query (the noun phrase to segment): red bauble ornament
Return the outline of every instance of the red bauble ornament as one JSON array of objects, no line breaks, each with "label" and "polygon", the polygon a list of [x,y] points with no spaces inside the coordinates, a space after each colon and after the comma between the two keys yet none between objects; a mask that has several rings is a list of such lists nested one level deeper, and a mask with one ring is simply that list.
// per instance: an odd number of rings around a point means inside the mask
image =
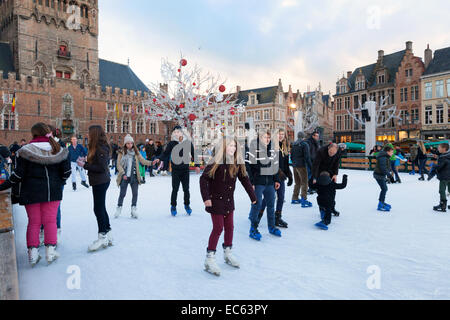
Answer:
[{"label": "red bauble ornament", "polygon": [[219,91],[222,93],[226,91],[226,87],[223,85],[222,84],[219,88]]},{"label": "red bauble ornament", "polygon": [[180,62],[181,66],[185,67],[187,64],[188,63],[186,59],[182,59]]},{"label": "red bauble ornament", "polygon": [[193,101],[196,101],[198,99],[195,97],[194,96]]},{"label": "red bauble ornament", "polygon": [[184,104],[180,104],[179,108],[182,109],[186,106]]},{"label": "red bauble ornament", "polygon": [[227,101],[227,104],[230,104],[230,101]]},{"label": "red bauble ornament", "polygon": [[195,114],[190,114],[189,117],[190,122],[191,121],[195,121],[197,117],[196,116]]},{"label": "red bauble ornament", "polygon": [[196,83],[194,81],[193,86],[196,86]]},{"label": "red bauble ornament", "polygon": [[157,99],[155,98],[154,97],[153,102],[156,103]]},{"label": "red bauble ornament", "polygon": [[178,72],[181,73],[181,69],[178,69]]},{"label": "red bauble ornament", "polygon": [[235,111],[231,111],[231,115],[235,115]]}]

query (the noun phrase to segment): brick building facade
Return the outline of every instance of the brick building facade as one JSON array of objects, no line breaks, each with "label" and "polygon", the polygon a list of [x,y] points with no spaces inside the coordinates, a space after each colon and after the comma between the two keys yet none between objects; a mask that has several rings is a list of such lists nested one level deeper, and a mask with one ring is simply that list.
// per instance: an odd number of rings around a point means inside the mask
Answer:
[{"label": "brick building facade", "polygon": [[[155,123],[145,119],[142,100],[148,98],[149,90],[128,66],[100,59],[98,49],[98,18],[99,10],[97,0],[74,1],[58,0],[2,0],[0,6],[0,94],[10,95],[15,93],[17,104],[13,113],[7,99],[0,99],[1,122],[0,127],[0,143],[7,144],[24,138],[30,139],[29,130],[33,124],[40,121],[52,124],[61,129],[66,139],[74,134],[85,141],[88,127],[95,124],[102,125],[113,140],[120,143],[125,135],[129,133],[138,141],[142,142],[149,137],[165,142],[173,123]],[[73,26],[71,20],[74,13],[66,13],[74,8],[80,23]]]}]

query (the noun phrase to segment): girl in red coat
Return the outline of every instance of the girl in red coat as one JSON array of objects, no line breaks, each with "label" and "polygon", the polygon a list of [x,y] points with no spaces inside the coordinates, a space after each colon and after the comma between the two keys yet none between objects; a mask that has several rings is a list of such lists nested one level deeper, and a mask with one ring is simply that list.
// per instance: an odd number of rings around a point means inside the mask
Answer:
[{"label": "girl in red coat", "polygon": [[239,179],[249,196],[254,205],[257,199],[252,185],[246,171],[245,165],[243,159],[237,150],[237,141],[232,138],[224,138],[216,145],[215,154],[210,164],[206,167],[204,172],[200,179],[200,185],[202,197],[204,201],[207,212],[211,214],[213,225],[213,229],[209,241],[205,266],[206,271],[218,276],[220,275],[220,270],[215,259],[216,248],[220,237],[223,231],[225,231],[225,240],[223,245],[225,262],[235,268],[239,268],[239,264],[232,255],[233,228],[234,229],[233,219],[235,207],[234,202],[234,193],[237,179]]}]

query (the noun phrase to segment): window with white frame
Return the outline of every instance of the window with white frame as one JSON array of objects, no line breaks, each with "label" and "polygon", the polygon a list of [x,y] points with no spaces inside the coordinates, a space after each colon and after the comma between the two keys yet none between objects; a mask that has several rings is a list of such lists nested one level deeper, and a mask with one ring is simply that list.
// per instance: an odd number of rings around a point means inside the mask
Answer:
[{"label": "window with white frame", "polygon": [[136,123],[136,133],[139,134],[143,134],[144,132],[144,121],[141,119],[139,119]]},{"label": "window with white frame", "polygon": [[108,119],[106,122],[106,132],[109,133],[115,133],[115,120]]},{"label": "window with white frame", "polygon": [[425,124],[429,125],[433,123],[432,114],[433,114],[432,110],[432,106],[426,106],[425,109]]},{"label": "window with white frame", "polygon": [[379,73],[378,76],[378,84],[384,84],[386,79],[385,78],[385,74],[383,73]]},{"label": "window with white frame", "polygon": [[3,130],[15,130],[16,128],[16,114],[11,112],[10,110],[3,112]]},{"label": "window with white frame", "polygon": [[125,113],[129,113],[130,111],[130,105],[128,104],[123,104],[122,109],[123,112]]},{"label": "window with white frame", "polygon": [[255,119],[256,121],[260,121],[261,119],[261,112],[260,111],[256,111],[255,114]]},{"label": "window with white frame", "polygon": [[336,118],[336,129],[337,131],[341,131],[342,129],[342,117],[341,115],[337,115]]},{"label": "window with white frame", "polygon": [[345,97],[345,108],[346,110],[350,109],[351,98],[349,97]]},{"label": "window with white frame", "polygon": [[446,81],[447,93],[447,97],[450,97],[450,79],[447,79]]},{"label": "window with white frame", "polygon": [[412,123],[418,123],[419,121],[419,109],[418,109],[415,108],[411,110],[411,119]]},{"label": "window with white frame", "polygon": [[351,124],[350,115],[345,115],[344,118],[344,130],[350,130],[351,128]]},{"label": "window with white frame", "polygon": [[144,110],[143,106],[139,104],[138,106],[137,104],[136,110],[138,114],[143,114],[144,112]]},{"label": "window with white frame", "polygon": [[284,99],[283,94],[279,94],[279,102],[278,100],[279,104],[282,104],[280,105],[284,104]]},{"label": "window with white frame", "polygon": [[156,126],[156,122],[150,122],[149,129],[149,134],[154,134],[152,135],[156,134],[157,129]]},{"label": "window with white frame", "polygon": [[270,110],[264,110],[264,120],[270,120]]},{"label": "window with white frame", "polygon": [[432,82],[428,82],[426,83],[425,84],[425,99],[432,99],[433,97],[433,86]]},{"label": "window with white frame", "polygon": [[247,111],[247,118],[253,118],[253,114],[250,110],[248,113]]},{"label": "window with white frame", "polygon": [[115,104],[113,103],[107,103],[107,111],[110,112],[115,111]]},{"label": "window with white frame", "polygon": [[411,87],[411,99],[412,101],[416,101],[419,100],[419,88],[418,86],[415,86]]},{"label": "window with white frame", "polygon": [[436,108],[436,123],[439,124],[443,124],[444,122],[444,109],[443,105],[437,105]]},{"label": "window with white frame", "polygon": [[122,133],[130,133],[130,123],[129,119],[126,119],[122,120]]},{"label": "window with white frame", "polygon": [[408,78],[413,76],[413,69],[406,69],[405,72],[406,77]]},{"label": "window with white frame", "polygon": [[436,98],[442,98],[444,95],[444,82],[443,80],[439,80],[437,81],[436,82]]},{"label": "window with white frame", "polygon": [[256,95],[252,94],[251,96],[250,94],[250,105],[256,105]]}]

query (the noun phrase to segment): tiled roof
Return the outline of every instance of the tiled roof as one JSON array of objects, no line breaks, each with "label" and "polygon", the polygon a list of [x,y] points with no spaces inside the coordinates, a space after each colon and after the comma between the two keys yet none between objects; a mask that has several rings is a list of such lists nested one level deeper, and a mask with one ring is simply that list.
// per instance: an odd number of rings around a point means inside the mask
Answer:
[{"label": "tiled roof", "polygon": [[[356,82],[356,78],[361,72],[364,76],[366,80],[367,88],[373,87],[377,85],[376,80],[376,75],[373,73],[377,65],[376,63],[373,64],[356,68],[348,80],[349,85],[350,89],[347,93],[355,91]],[[396,74],[407,50],[403,50],[392,54],[386,55],[383,58],[383,66],[387,68],[388,74],[387,84],[394,83],[396,78]]]},{"label": "tiled roof", "polygon": [[446,48],[445,48],[438,50],[435,51],[434,57],[426,70],[423,75],[428,75],[445,72],[446,71],[450,71],[450,47]]},{"label": "tiled roof", "polygon": [[14,66],[12,54],[10,49],[10,45],[8,43],[0,42],[0,70],[3,70],[3,78],[7,78],[8,74],[8,72],[13,72],[15,71]]},{"label": "tiled roof", "polygon": [[259,104],[261,104],[272,103],[276,101],[276,94],[278,90],[278,86],[272,86],[274,87],[261,88],[242,91],[239,92],[238,96],[238,100],[247,103],[249,98],[248,94],[252,92],[257,94],[257,99]]},{"label": "tiled roof", "polygon": [[113,88],[125,89],[129,90],[142,91],[142,93],[149,90],[144,84],[136,75],[129,66],[101,59],[99,60],[100,82],[103,90],[105,90],[107,85]]}]

